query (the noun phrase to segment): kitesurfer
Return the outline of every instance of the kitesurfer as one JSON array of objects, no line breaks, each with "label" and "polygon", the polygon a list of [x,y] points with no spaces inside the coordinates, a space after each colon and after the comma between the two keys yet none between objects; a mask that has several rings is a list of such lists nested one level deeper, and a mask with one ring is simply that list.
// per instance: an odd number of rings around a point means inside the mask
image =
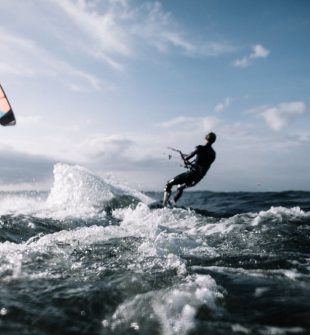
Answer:
[{"label": "kitesurfer", "polygon": [[[205,175],[216,158],[216,154],[211,145],[216,141],[216,134],[210,131],[205,137],[206,142],[205,145],[198,145],[193,152],[188,155],[184,155],[180,152],[182,158],[188,170],[187,172],[178,175],[172,179],[167,182],[165,189],[163,200],[163,206],[165,207],[169,204],[169,200],[171,195],[172,187],[178,184],[174,200],[176,203],[182,195],[185,188],[192,187],[198,183]],[[196,157],[193,163],[189,160],[194,157],[195,155]]]}]

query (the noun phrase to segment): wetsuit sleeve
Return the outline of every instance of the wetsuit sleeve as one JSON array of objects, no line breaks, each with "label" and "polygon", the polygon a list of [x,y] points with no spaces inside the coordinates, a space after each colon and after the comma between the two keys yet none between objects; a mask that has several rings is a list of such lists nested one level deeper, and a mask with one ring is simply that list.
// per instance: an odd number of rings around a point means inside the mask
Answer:
[{"label": "wetsuit sleeve", "polygon": [[198,147],[196,147],[196,149],[184,158],[187,160],[187,161],[191,159],[193,157],[198,153]]}]

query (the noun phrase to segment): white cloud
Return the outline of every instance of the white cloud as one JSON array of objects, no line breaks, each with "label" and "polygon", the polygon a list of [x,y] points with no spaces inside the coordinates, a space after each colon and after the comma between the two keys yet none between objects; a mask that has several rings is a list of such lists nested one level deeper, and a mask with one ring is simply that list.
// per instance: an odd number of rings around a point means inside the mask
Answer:
[{"label": "white cloud", "polygon": [[167,121],[162,122],[161,125],[162,127],[167,128],[175,126],[181,124],[192,122],[194,118],[190,117],[179,116],[177,117]]},{"label": "white cloud", "polygon": [[204,117],[191,117],[179,116],[177,117],[167,121],[165,121],[160,124],[163,128],[180,127],[185,127],[190,130],[190,129],[195,128],[198,130],[206,132],[206,131],[210,131],[216,127],[221,121],[218,118],[210,116]]},{"label": "white cloud", "polygon": [[36,125],[40,124],[43,119],[44,118],[40,115],[23,115],[18,117],[18,124],[25,125]]},{"label": "white cloud", "polygon": [[[110,73],[105,72],[110,69],[120,71],[126,69],[126,62],[146,56],[155,49],[160,53],[175,52],[188,56],[214,56],[235,50],[230,44],[225,42],[201,41],[202,37],[192,38],[170,13],[164,10],[160,2],[137,2],[126,0],[117,1],[107,0],[103,1],[93,0],[50,0],[38,3],[12,0],[8,3],[0,3],[0,11],[5,18],[10,16],[11,20],[3,20],[0,30],[0,43],[6,47],[2,49],[0,56],[0,74],[22,78],[47,78],[62,82],[65,86],[74,91],[83,91],[108,89],[115,90]],[[22,14],[27,11],[27,15]]]},{"label": "white cloud", "polygon": [[253,50],[249,57],[250,59],[259,58],[265,58],[269,55],[270,51],[261,45],[259,44],[254,46],[253,46],[252,50]]},{"label": "white cloud", "polygon": [[[62,10],[67,16],[69,23],[73,23],[78,33],[74,41],[68,39],[67,33],[65,30],[64,42],[70,41],[70,44],[81,49],[86,53],[90,54],[96,58],[101,59],[114,69],[121,70],[123,66],[111,56],[117,54],[125,56],[129,56],[131,53],[127,40],[126,32],[122,30],[119,24],[124,18],[125,11],[127,7],[126,1],[121,3],[117,2],[113,5],[112,2],[110,6],[103,15],[97,10],[95,2],[89,2],[82,0],[78,1],[64,0],[49,0]],[[115,4],[118,4],[117,11]]]},{"label": "white cloud", "polygon": [[5,46],[0,54],[0,69],[1,73],[5,73],[12,76],[28,78],[42,77],[57,78],[69,87],[70,87],[72,81],[74,81],[86,83],[94,89],[99,90],[102,88],[109,88],[110,87],[95,76],[85,71],[80,70],[69,63],[57,57],[51,52],[37,44],[34,40],[14,34],[0,27],[0,43]]},{"label": "white cloud", "polygon": [[235,67],[239,67],[243,68],[247,67],[251,64],[253,60],[261,58],[265,58],[269,56],[270,52],[269,50],[260,44],[259,44],[252,46],[252,51],[249,55],[239,59],[236,59],[233,64],[234,64]]},{"label": "white cloud", "polygon": [[306,107],[305,103],[300,101],[294,102],[282,103],[275,106],[264,106],[251,110],[250,112],[258,115],[263,118],[269,127],[273,130],[278,131],[287,126],[289,122],[298,117],[306,112]]},{"label": "white cloud", "polygon": [[134,142],[128,138],[123,136],[117,135],[110,135],[99,134],[88,137],[81,145],[81,149],[82,147],[84,152],[94,157],[100,158],[104,156],[110,160],[112,156],[115,160],[119,160],[121,158],[120,156],[126,155],[127,152],[133,144]]},{"label": "white cloud", "polygon": [[235,67],[239,67],[244,68],[248,66],[249,66],[250,63],[249,58],[250,57],[244,57],[240,59],[236,59],[233,64],[234,64]]},{"label": "white cloud", "polygon": [[219,112],[219,113],[224,111],[225,110],[231,105],[231,100],[232,102],[231,98],[227,97],[226,97],[224,101],[215,106],[215,109],[214,107],[215,112]]},{"label": "white cloud", "polygon": [[[100,59],[113,68],[119,70],[123,70],[123,60],[127,58],[137,57],[145,47],[146,45],[150,46],[160,52],[167,52],[174,48],[189,56],[215,56],[236,50],[232,45],[226,42],[202,41],[187,36],[182,26],[178,24],[176,20],[171,13],[164,10],[160,2],[143,2],[139,5],[134,5],[134,2],[126,0],[120,1],[91,1],[81,0],[77,1],[67,0],[50,0],[51,3],[55,5],[64,12],[70,22],[74,24],[79,33],[70,43],[84,52],[89,54],[98,59]],[[65,30],[63,39],[68,40]]]}]

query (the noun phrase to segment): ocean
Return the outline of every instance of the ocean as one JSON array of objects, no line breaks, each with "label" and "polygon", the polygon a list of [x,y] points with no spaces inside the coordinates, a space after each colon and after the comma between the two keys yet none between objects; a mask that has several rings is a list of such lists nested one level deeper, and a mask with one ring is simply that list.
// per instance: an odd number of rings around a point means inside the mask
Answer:
[{"label": "ocean", "polygon": [[287,191],[283,192],[228,192],[186,191],[177,208],[153,208],[150,204],[161,200],[162,194],[158,192],[142,193],[110,180],[103,179],[85,168],[58,163],[54,169],[54,183],[50,191],[0,192],[0,334],[37,335],[125,335],[138,334],[145,335],[266,334],[310,334],[310,192]]}]

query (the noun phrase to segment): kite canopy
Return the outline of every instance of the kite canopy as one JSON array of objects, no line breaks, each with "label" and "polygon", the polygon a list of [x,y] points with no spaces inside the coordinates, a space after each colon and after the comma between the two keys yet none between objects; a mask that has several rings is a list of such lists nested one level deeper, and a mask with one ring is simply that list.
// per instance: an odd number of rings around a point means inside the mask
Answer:
[{"label": "kite canopy", "polygon": [[16,119],[8,99],[1,85],[0,86],[0,124],[3,126],[11,126],[16,124]]}]

